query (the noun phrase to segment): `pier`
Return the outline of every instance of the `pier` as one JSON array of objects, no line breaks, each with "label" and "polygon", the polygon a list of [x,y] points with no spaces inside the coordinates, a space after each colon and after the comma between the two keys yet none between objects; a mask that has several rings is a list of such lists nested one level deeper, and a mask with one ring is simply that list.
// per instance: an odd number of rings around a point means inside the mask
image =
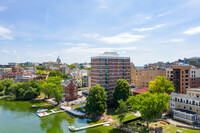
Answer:
[{"label": "pier", "polygon": [[78,128],[76,128],[73,126],[69,126],[69,130],[71,131],[75,131],[84,130],[89,128],[103,125],[108,126],[109,126],[109,123],[111,122],[104,122],[106,123],[102,123],[91,125]]},{"label": "pier", "polygon": [[42,117],[48,116],[54,114],[58,113],[65,112],[65,110],[57,111],[51,110],[51,112],[50,113],[44,112],[37,113],[37,116]]},{"label": "pier", "polygon": [[83,113],[79,111],[72,109],[71,107],[61,106],[61,110],[62,109],[64,110],[58,111],[51,110],[51,112],[49,113],[45,112],[47,111],[37,113],[37,114],[39,117],[43,117],[58,113],[65,112],[71,113],[73,115],[79,117],[85,117],[86,116],[85,113]]}]

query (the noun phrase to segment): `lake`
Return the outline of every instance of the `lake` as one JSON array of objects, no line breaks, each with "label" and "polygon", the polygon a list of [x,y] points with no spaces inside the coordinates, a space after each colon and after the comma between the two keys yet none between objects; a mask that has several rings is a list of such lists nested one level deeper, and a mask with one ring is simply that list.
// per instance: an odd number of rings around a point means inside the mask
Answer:
[{"label": "lake", "polygon": [[[0,99],[0,133],[70,133],[68,127],[72,125],[76,127],[80,127],[85,126],[91,124],[95,124],[93,123],[89,123],[88,119],[80,119],[73,116],[65,112],[61,113],[55,114],[41,118],[38,117],[35,113],[37,109],[33,108],[32,109],[32,105],[31,101],[7,101]],[[96,127],[76,132],[77,133],[123,133],[123,132],[110,126],[109,127],[99,126],[100,127]]]}]

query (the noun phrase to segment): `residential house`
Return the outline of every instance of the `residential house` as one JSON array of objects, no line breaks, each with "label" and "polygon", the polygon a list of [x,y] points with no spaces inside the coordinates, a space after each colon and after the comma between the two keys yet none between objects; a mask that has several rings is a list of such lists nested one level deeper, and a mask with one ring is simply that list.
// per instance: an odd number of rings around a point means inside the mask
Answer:
[{"label": "residential house", "polygon": [[62,86],[64,90],[64,94],[63,94],[65,98],[66,101],[76,100],[78,97],[78,85],[72,80],[64,80],[62,84],[61,82],[61,86]]}]

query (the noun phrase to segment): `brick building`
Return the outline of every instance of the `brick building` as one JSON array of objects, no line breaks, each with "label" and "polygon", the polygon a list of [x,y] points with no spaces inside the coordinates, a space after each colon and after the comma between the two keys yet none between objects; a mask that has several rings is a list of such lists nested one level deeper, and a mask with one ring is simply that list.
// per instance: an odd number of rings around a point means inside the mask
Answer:
[{"label": "brick building", "polygon": [[200,86],[200,69],[193,66],[187,65],[173,65],[172,68],[167,68],[166,71],[166,76],[169,81],[173,81],[175,89],[176,94],[177,93],[181,93],[185,94],[186,93],[186,89],[189,88],[199,88]]},{"label": "brick building", "polygon": [[152,81],[156,79],[158,75],[159,76],[165,76],[166,74],[166,73],[165,69],[162,69],[157,66],[153,66],[155,65],[151,66],[148,66],[150,67],[140,69],[139,67],[138,69],[136,68],[131,70],[131,83],[133,83],[135,88],[142,88],[149,87],[149,81]]},{"label": "brick building", "polygon": [[98,55],[100,56],[92,57],[91,60],[91,87],[98,85],[100,85],[105,88],[105,92],[106,91],[108,96],[108,100],[112,100],[113,91],[114,91],[118,79],[125,79],[130,85],[130,57],[120,57],[118,56],[120,55],[115,52],[105,52],[105,53]]},{"label": "brick building", "polygon": [[63,94],[65,98],[66,101],[76,100],[78,97],[78,85],[77,85],[72,81],[74,80],[64,80],[63,84],[62,82],[61,85],[62,86],[64,90],[64,94]]}]

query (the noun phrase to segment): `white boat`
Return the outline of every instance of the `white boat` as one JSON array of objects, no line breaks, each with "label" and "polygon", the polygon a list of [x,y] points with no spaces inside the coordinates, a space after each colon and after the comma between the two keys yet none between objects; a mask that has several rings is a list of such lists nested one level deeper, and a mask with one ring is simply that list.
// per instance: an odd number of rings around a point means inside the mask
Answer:
[{"label": "white boat", "polygon": [[46,112],[41,112],[36,114],[40,117],[48,116],[50,114]]},{"label": "white boat", "polygon": [[39,109],[35,112],[38,113],[39,113],[47,111],[49,109]]}]

